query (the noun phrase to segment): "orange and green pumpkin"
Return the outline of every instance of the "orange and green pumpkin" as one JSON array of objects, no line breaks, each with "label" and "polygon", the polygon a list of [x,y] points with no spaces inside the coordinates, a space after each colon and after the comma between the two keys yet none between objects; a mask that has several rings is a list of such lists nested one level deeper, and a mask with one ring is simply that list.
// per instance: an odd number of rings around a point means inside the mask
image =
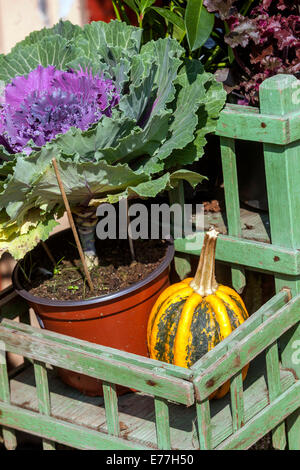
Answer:
[{"label": "orange and green pumpkin", "polygon": [[[232,288],[217,284],[215,277],[215,250],[218,233],[212,228],[205,236],[197,271],[194,278],[188,278],[169,287],[161,294],[152,309],[148,322],[147,338],[150,357],[165,362],[188,368],[226,337],[249,317],[244,303],[240,296]],[[210,397],[221,398],[228,392],[231,383],[227,382]],[[245,378],[248,366],[243,369],[243,378]]]}]

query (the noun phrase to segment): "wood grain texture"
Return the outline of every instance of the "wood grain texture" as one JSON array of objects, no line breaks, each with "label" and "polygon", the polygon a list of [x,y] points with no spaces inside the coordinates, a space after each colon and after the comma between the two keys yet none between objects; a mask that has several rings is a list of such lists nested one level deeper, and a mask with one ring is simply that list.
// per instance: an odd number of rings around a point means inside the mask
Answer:
[{"label": "wood grain texture", "polygon": [[167,450],[171,449],[170,425],[169,418],[169,406],[167,401],[163,399],[156,397],[154,400],[155,410],[156,434],[157,438],[157,449]]},{"label": "wood grain texture", "polygon": [[221,445],[217,447],[217,450],[222,450],[247,449],[259,439],[273,429],[294,411],[299,408],[299,404],[300,382],[298,381],[287,390],[251,420],[242,428],[231,436],[228,440],[224,441]]},{"label": "wood grain texture", "polygon": [[236,139],[241,138],[244,140],[259,142],[270,143],[278,145],[286,145],[294,142],[299,139],[299,115],[294,113],[288,113],[282,116],[271,115],[266,113],[255,114],[243,109],[243,106],[237,106],[235,109],[226,107],[221,114],[218,124],[216,134],[223,137]]},{"label": "wood grain texture", "polygon": [[[10,391],[8,375],[6,356],[6,349],[4,343],[0,340],[0,398],[1,402],[10,404]],[[17,442],[14,430],[4,425],[2,428],[2,434],[5,447],[8,450],[15,450],[17,446]]]},{"label": "wood grain texture", "polygon": [[243,384],[242,373],[240,372],[232,377],[230,387],[231,403],[232,413],[233,431],[235,432],[243,426],[245,421],[244,412],[244,405]]},{"label": "wood grain texture", "polygon": [[[276,245],[299,250],[300,246],[300,226],[299,221],[300,199],[300,186],[299,182],[300,168],[300,118],[300,105],[299,101],[300,91],[300,81],[291,75],[278,75],[264,82],[260,88],[260,110],[264,113],[285,119],[289,115],[289,138],[287,142],[281,141],[280,145],[276,145],[276,140],[264,144],[264,155],[269,208],[271,235],[272,242]],[[292,369],[300,380],[300,365],[293,361],[293,345],[300,336],[300,322],[291,330],[279,340],[282,353],[281,359],[284,366]],[[289,449],[300,449],[300,407],[288,420],[287,425],[289,444]],[[300,294],[300,276],[294,276],[292,270],[286,275],[275,275],[275,285],[277,291],[286,286],[290,288],[293,296]]]},{"label": "wood grain texture", "polygon": [[119,436],[120,432],[120,428],[118,408],[118,400],[116,390],[116,385],[104,382],[102,383],[104,400],[106,418],[107,428],[110,435]]},{"label": "wood grain texture", "polygon": [[151,370],[112,358],[101,354],[89,353],[76,347],[67,346],[62,344],[56,343],[43,337],[43,332],[38,329],[38,336],[33,336],[15,329],[8,330],[0,325],[0,337],[5,343],[7,351],[22,355],[32,359],[47,363],[106,381],[129,387],[133,384],[136,389],[142,391],[158,396],[176,401],[188,405],[194,404],[194,393],[192,383],[178,378],[165,376],[159,371]]},{"label": "wood grain texture", "polygon": [[208,450],[212,449],[212,426],[211,422],[210,403],[208,399],[196,404],[197,420],[198,425],[199,445],[200,450]]},{"label": "wood grain texture", "polygon": [[[274,401],[282,392],[281,384],[280,379],[280,365],[278,347],[277,341],[272,344],[266,349],[266,361],[267,373],[269,396],[270,402]],[[272,432],[272,438],[273,448],[281,450],[285,449],[287,441],[286,440],[285,423],[283,422],[276,427]]]},{"label": "wood grain texture", "polygon": [[174,377],[187,380],[191,380],[193,375],[192,371],[171,364],[165,363],[131,353],[122,351],[112,348],[92,343],[72,337],[72,338],[65,335],[49,331],[50,330],[43,330],[26,325],[23,323],[18,323],[5,319],[4,318],[1,324],[7,328],[23,332],[33,337],[40,338],[40,337],[53,342],[56,344],[78,348],[80,351],[99,355],[108,359],[112,359],[123,362],[124,364],[133,365],[144,368],[150,371],[155,371],[169,377]]},{"label": "wood grain texture", "polygon": [[[61,422],[72,423],[83,430],[89,429],[101,434],[108,434],[105,410],[102,397],[88,397],[63,383],[56,374],[54,370],[49,370],[48,374],[51,402],[52,419],[59,419],[58,428]],[[118,397],[118,402],[120,429],[120,438],[141,447],[157,448],[156,435],[156,417],[153,397],[138,393],[131,393]],[[199,432],[192,423],[197,423],[197,414],[195,406],[189,407],[169,402],[170,441],[173,449],[199,449]],[[253,361],[253,368],[250,368],[244,384],[245,424],[269,404],[268,398],[264,357],[262,355]],[[233,431],[230,396],[228,395],[220,400],[212,400],[209,405],[211,418],[211,447],[214,448],[231,435]],[[28,368],[11,381],[11,389],[12,405],[38,414],[39,410],[37,395],[35,391],[35,382],[33,368]],[[64,435],[60,434],[53,428],[55,440],[81,449],[85,444],[68,433]],[[291,372],[281,370],[280,374],[283,391],[288,389],[295,381]],[[38,430],[33,425],[32,430],[39,433],[43,437],[50,437],[43,434],[43,426]],[[87,447],[92,443],[88,439]],[[116,440],[114,448],[118,449]],[[23,424],[16,421],[17,426]],[[58,439],[64,437],[64,442]],[[31,427],[29,422],[26,427]]]},{"label": "wood grain texture", "polygon": [[[34,361],[34,370],[36,386],[36,390],[38,399],[39,407],[39,412],[44,415],[51,416],[51,407],[48,380],[46,364],[42,363],[38,361]],[[43,450],[55,450],[55,443],[46,439],[43,439]]]},{"label": "wood grain texture", "polygon": [[[249,267],[260,271],[267,272],[285,274],[296,276],[300,276],[300,252],[296,249],[279,246],[275,244],[269,244],[241,238],[236,237],[219,235],[216,250],[216,260],[243,267]],[[199,256],[202,248],[204,237],[204,233],[198,232],[193,235],[193,244],[195,248],[191,248],[191,244],[188,237],[184,239],[179,238],[174,241],[175,249],[180,252],[187,253]]]}]

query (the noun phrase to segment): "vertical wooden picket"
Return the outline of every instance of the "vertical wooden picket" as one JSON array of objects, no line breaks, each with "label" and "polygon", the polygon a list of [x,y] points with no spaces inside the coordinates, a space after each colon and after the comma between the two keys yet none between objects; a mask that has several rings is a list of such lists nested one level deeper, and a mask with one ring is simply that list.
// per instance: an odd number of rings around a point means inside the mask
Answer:
[{"label": "vertical wooden picket", "polygon": [[199,442],[200,450],[210,450],[212,447],[211,423],[210,406],[208,397],[206,400],[196,403],[196,410],[197,414],[198,428]]},{"label": "vertical wooden picket", "polygon": [[158,449],[165,450],[170,450],[171,448],[170,426],[169,415],[169,410],[168,401],[164,399],[159,397],[154,398],[155,407],[156,429],[157,439],[157,443]]},{"label": "vertical wooden picket", "polygon": [[233,425],[233,431],[235,432],[242,427],[245,421],[244,416],[244,406],[243,389],[243,385],[242,372],[240,372],[233,377],[232,376],[230,388],[231,400],[232,417]]},{"label": "vertical wooden picket", "polygon": [[[285,145],[277,145],[269,143],[264,144],[264,153],[269,209],[271,233],[271,240],[273,244],[296,249],[300,249],[300,225],[299,221],[300,205],[300,148],[299,141]],[[288,114],[300,111],[300,81],[291,75],[278,75],[263,82],[260,88],[260,105],[261,113],[281,117]],[[281,345],[281,358],[283,366],[294,370],[298,378],[300,378],[300,365],[293,361],[293,345],[300,336],[300,324],[282,338]],[[300,409],[289,417],[287,422],[289,449],[300,449]],[[293,296],[300,293],[300,277],[275,274],[276,291],[278,292],[284,287],[290,287]],[[276,430],[277,436],[280,431]],[[281,429],[283,434],[283,425]]]},{"label": "vertical wooden picket", "polygon": [[[7,365],[5,348],[1,347],[3,343],[0,341],[0,401],[3,401],[5,403],[10,403],[10,392]],[[4,443],[7,450],[15,450],[17,446],[17,442],[14,430],[3,426],[2,431]]]},{"label": "vertical wooden picket", "polygon": [[[34,369],[36,385],[37,395],[38,400],[39,412],[44,415],[51,416],[51,409],[50,396],[48,382],[47,370],[45,364],[34,360]],[[55,450],[55,443],[49,440],[43,438],[43,450]]]},{"label": "vertical wooden picket", "polygon": [[104,401],[106,417],[108,433],[115,436],[119,436],[120,431],[120,427],[118,409],[118,399],[116,389],[116,385],[112,383],[102,382]]},{"label": "vertical wooden picket", "polygon": [[[234,139],[223,137],[220,138],[224,186],[226,208],[226,212],[228,231],[228,235],[241,237],[241,232],[240,209],[238,184],[236,160],[235,143]],[[242,292],[246,282],[245,279],[245,272],[243,268],[236,268],[234,267],[231,269],[232,273],[232,283],[234,288],[240,293]]]}]

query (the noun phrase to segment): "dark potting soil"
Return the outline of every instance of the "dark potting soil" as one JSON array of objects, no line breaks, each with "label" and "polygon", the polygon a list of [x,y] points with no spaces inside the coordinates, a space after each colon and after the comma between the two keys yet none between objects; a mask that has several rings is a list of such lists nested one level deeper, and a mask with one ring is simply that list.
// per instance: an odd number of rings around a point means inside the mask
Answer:
[{"label": "dark potting soil", "polygon": [[97,252],[100,263],[90,273],[95,292],[92,294],[86,280],[78,252],[71,231],[67,231],[49,239],[46,244],[57,264],[53,265],[41,244],[36,247],[23,262],[21,277],[21,281],[27,291],[36,296],[53,300],[65,300],[78,301],[114,293],[144,279],[159,266],[165,257],[168,245],[166,240],[134,240],[135,260],[132,261],[128,240],[106,240],[97,242]]}]

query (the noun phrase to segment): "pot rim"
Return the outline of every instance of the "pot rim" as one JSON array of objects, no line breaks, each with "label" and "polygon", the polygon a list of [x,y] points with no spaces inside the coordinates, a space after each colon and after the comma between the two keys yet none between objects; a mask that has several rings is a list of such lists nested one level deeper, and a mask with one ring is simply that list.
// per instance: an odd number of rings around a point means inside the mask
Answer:
[{"label": "pot rim", "polygon": [[[20,265],[21,259],[16,265],[13,271],[12,277],[12,281],[15,291],[23,298],[29,302],[34,304],[38,304],[46,306],[59,307],[83,307],[111,301],[128,295],[150,283],[160,275],[171,263],[174,257],[175,251],[173,238],[169,240],[166,240],[167,248],[164,260],[157,268],[144,279],[135,283],[128,287],[114,293],[96,297],[87,300],[69,301],[54,300],[40,297],[30,294],[22,285],[19,278]],[[63,232],[59,232],[53,236],[61,234]]]}]

